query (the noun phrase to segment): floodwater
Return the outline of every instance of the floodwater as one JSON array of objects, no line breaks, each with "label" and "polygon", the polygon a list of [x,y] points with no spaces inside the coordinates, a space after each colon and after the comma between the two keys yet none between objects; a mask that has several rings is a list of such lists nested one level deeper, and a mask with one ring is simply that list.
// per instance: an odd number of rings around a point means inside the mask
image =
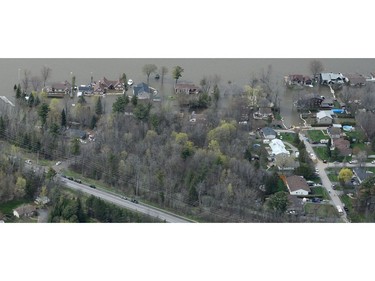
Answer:
[{"label": "floodwater", "polygon": [[[10,59],[0,59],[0,94],[11,99],[14,95],[12,87],[22,79],[24,69],[31,71],[31,76],[40,76],[41,68],[45,65],[52,69],[52,74],[49,82],[71,81],[71,75],[76,76],[76,85],[89,83],[92,75],[95,82],[105,77],[110,80],[117,80],[123,72],[136,83],[146,82],[146,77],[142,72],[142,67],[146,64],[154,64],[159,68],[166,66],[169,71],[165,76],[163,89],[160,88],[160,81],[154,79],[152,74],[150,78],[150,85],[158,90],[167,91],[172,88],[173,82],[171,73],[173,67],[179,65],[185,70],[179,81],[192,82],[196,84],[205,76],[217,75],[221,78],[220,83],[225,84],[229,81],[241,87],[247,84],[253,76],[267,70],[268,66],[272,65],[272,78],[280,84],[280,103],[281,113],[287,126],[299,123],[298,114],[292,106],[296,92],[286,91],[283,85],[283,76],[290,74],[299,74],[310,75],[309,65],[310,59],[259,59],[238,58],[234,59],[213,58],[209,59],[140,59],[136,58],[130,59],[62,59]],[[326,72],[357,73],[367,75],[375,71],[375,59],[319,59],[323,64]],[[321,89],[323,95],[330,94],[326,89]]]}]

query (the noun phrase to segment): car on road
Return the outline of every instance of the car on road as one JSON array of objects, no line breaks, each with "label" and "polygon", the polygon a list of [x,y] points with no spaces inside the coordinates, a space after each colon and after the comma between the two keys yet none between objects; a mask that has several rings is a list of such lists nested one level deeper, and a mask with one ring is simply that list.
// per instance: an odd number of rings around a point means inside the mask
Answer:
[{"label": "car on road", "polygon": [[75,179],[74,181],[81,184],[83,182],[79,179]]},{"label": "car on road", "polygon": [[55,166],[56,165],[57,166],[61,164],[63,162],[60,161],[56,162]]},{"label": "car on road", "polygon": [[24,163],[28,164],[32,164],[32,161],[29,159],[28,159],[24,161],[26,162]]},{"label": "car on road", "polygon": [[358,162],[358,160],[352,160],[348,162],[350,163],[348,164],[357,164]]},{"label": "car on road", "polygon": [[327,163],[327,160],[325,159],[324,158],[323,163]]},{"label": "car on road", "polygon": [[131,202],[138,204],[139,202],[135,199],[131,199]]},{"label": "car on road", "polygon": [[346,212],[349,212],[349,209],[345,206],[343,207]]},{"label": "car on road", "polygon": [[336,185],[334,184],[332,184],[332,189],[335,190],[336,189]]},{"label": "car on road", "polygon": [[92,184],[91,184],[88,186],[94,189],[96,189],[96,186]]},{"label": "car on road", "polygon": [[74,181],[74,178],[70,177],[67,177],[68,180]]}]

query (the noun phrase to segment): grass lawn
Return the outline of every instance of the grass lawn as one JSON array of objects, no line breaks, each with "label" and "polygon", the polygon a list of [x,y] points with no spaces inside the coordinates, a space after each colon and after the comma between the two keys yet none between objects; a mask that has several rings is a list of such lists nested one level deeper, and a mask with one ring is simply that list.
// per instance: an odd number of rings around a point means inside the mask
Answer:
[{"label": "grass lawn", "polygon": [[327,147],[313,147],[315,153],[319,159],[324,160],[329,160],[328,150]]},{"label": "grass lawn", "polygon": [[323,131],[321,130],[308,130],[307,132],[309,139],[310,137],[310,142],[314,142],[318,141],[318,142],[322,139],[327,139],[328,137],[328,135],[323,133]]},{"label": "grass lawn", "polygon": [[335,207],[329,204],[320,204],[306,203],[304,207],[307,214],[309,214],[320,217],[337,217],[339,216],[337,211]]},{"label": "grass lawn", "polygon": [[361,141],[361,143],[364,139],[364,135],[362,131],[360,131],[356,130],[356,131],[349,132],[345,132],[345,133],[348,137],[357,139],[357,141]]},{"label": "grass lawn", "polygon": [[311,188],[312,194],[313,195],[322,196],[323,199],[325,199],[329,200],[329,196],[326,190],[324,189],[326,188],[320,187],[313,187]]},{"label": "grass lawn", "polygon": [[13,215],[13,209],[14,209],[21,205],[26,203],[30,203],[30,201],[25,199],[21,199],[23,200],[15,200],[9,201],[5,203],[0,204],[0,212],[2,212],[4,214]]},{"label": "grass lawn", "polygon": [[338,174],[329,174],[327,175],[330,180],[331,181],[336,182],[340,181],[338,179]]},{"label": "grass lawn", "polygon": [[294,142],[296,135],[295,133],[280,133],[281,138],[282,136],[282,141],[288,142],[294,145],[295,145]]}]

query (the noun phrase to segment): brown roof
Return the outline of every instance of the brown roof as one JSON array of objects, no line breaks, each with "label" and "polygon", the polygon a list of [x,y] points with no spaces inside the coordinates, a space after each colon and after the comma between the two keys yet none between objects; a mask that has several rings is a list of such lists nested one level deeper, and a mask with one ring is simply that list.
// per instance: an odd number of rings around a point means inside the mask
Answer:
[{"label": "brown roof", "polygon": [[340,139],[334,139],[333,141],[334,147],[336,147],[339,151],[339,155],[344,156],[349,156],[347,155],[352,154],[352,149],[350,147],[350,143],[349,141],[342,138],[338,138]]},{"label": "brown roof", "polygon": [[294,175],[287,178],[286,179],[287,184],[290,191],[292,192],[297,190],[302,189],[308,192],[311,192],[310,188],[307,183],[305,179],[301,176]]},{"label": "brown roof", "polygon": [[36,207],[32,205],[23,205],[15,209],[19,215],[19,216],[28,215],[36,211]]}]

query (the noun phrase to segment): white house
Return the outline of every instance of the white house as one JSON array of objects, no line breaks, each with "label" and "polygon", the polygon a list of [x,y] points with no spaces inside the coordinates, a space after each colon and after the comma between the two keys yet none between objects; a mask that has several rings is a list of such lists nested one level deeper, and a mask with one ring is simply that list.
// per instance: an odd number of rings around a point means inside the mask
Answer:
[{"label": "white house", "polygon": [[331,115],[332,114],[331,111],[319,111],[316,116],[317,122],[319,124],[332,124],[333,119]]},{"label": "white house", "polygon": [[309,186],[304,178],[305,177],[294,175],[293,176],[287,177],[285,181],[288,189],[291,195],[308,195],[311,191]]},{"label": "white house", "polygon": [[291,153],[287,150],[286,149],[284,143],[279,139],[275,139],[271,140],[269,145],[271,148],[273,156],[274,155],[285,154],[289,156],[290,154]]}]

